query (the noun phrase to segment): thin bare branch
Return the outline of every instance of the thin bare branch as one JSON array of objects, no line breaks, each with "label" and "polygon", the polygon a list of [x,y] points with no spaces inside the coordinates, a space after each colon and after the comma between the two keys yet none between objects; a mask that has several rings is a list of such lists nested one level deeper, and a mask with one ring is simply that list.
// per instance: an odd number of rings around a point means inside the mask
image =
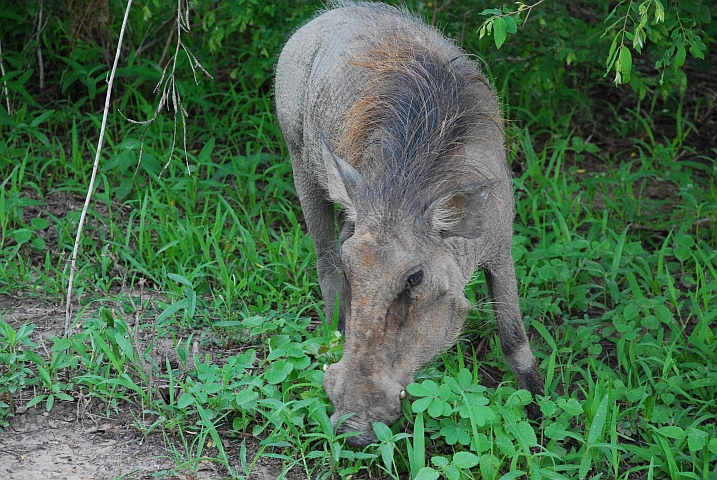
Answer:
[{"label": "thin bare branch", "polygon": [[[12,115],[12,111],[10,102],[9,91],[7,87],[6,79],[3,83],[3,93],[5,97],[8,115]],[[4,65],[2,59],[2,45],[0,40],[0,75],[4,77],[5,73]]]},{"label": "thin bare branch", "polygon": [[37,49],[38,65],[39,83],[39,87],[41,90],[44,89],[44,64],[42,54],[42,42],[41,35],[44,28],[43,21],[43,14],[44,0],[41,0],[39,5],[38,22],[38,28],[36,34]]},{"label": "thin bare branch", "polygon": [[174,126],[170,153],[159,175],[160,179],[170,163],[177,144],[177,131],[181,120],[182,138],[182,145],[187,173],[191,176],[187,147],[187,128],[186,121],[188,114],[183,105],[180,93],[177,87],[176,78],[176,72],[178,59],[181,52],[186,53],[195,83],[199,83],[196,68],[200,69],[204,74],[213,79],[212,75],[204,68],[196,57],[184,44],[182,40],[182,32],[190,32],[190,10],[188,0],[177,0],[177,13],[172,18],[175,23],[175,27],[169,35],[159,65],[163,64],[168,51],[170,43],[175,32],[177,37],[173,54],[163,68],[161,77],[154,89],[154,93],[161,92],[159,103],[153,115],[149,120],[141,121],[130,119],[123,115],[125,119],[131,123],[144,125],[138,161],[135,172],[135,176],[138,171],[144,149],[144,142],[148,126],[156,120],[162,109],[166,107],[173,116]]},{"label": "thin bare branch", "polygon": [[108,84],[101,126],[92,173],[83,209],[81,215],[75,240],[71,263],[68,285],[66,303],[66,310],[65,337],[69,334],[71,326],[72,300],[72,293],[74,277],[78,252],[80,247],[80,243],[89,205],[94,191],[100,157],[103,145],[106,126],[110,105],[110,101],[115,74],[120,57],[122,41],[127,25],[129,13],[132,4],[132,0],[128,0],[124,18],[119,37],[114,61],[110,76],[108,80]]}]

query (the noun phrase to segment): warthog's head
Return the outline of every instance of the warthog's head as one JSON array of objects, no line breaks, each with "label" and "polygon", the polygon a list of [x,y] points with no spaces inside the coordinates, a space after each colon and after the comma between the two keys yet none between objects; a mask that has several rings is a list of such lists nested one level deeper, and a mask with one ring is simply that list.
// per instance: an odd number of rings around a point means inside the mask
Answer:
[{"label": "warthog's head", "polygon": [[[336,410],[331,420],[335,423],[341,415],[354,414],[340,426],[340,431],[361,433],[349,439],[350,444],[362,446],[376,441],[371,422],[395,423],[401,413],[401,399],[416,370],[455,341],[470,305],[464,295],[464,287],[473,272],[458,263],[456,248],[461,241],[477,238],[481,233],[485,203],[496,182],[487,181],[448,185],[427,189],[426,196],[404,185],[393,185],[378,178],[366,178],[347,162],[336,157],[324,143],[323,153],[327,174],[327,188],[332,199],[341,205],[347,219],[340,255],[344,276],[344,287],[341,302],[345,315],[345,346],[342,360],[326,369],[324,380],[325,389]],[[386,191],[394,187],[402,191]]]}]

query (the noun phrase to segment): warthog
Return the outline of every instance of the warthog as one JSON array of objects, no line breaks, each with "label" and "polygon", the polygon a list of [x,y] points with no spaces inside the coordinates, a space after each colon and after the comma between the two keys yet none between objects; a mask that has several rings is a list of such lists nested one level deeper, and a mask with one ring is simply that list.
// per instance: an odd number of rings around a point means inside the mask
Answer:
[{"label": "warthog", "polygon": [[[390,424],[399,419],[406,386],[413,381],[415,370],[455,342],[470,306],[463,292],[476,267],[483,267],[498,325],[502,350],[520,385],[534,394],[543,394],[543,385],[521,319],[511,247],[514,200],[505,154],[502,122],[496,95],[474,61],[435,29],[399,9],[376,3],[343,3],[306,23],[289,39],[277,62],[275,90],[277,114],[291,157],[296,188],[317,255],[318,276],[328,319],[339,300],[339,326],[345,333],[344,357],[325,372],[324,387],[335,409],[332,421],[350,412],[354,414],[340,426],[341,431],[361,432],[348,442],[360,446],[376,441],[371,423],[378,421]],[[534,402],[526,408],[530,417],[541,416]]]}]

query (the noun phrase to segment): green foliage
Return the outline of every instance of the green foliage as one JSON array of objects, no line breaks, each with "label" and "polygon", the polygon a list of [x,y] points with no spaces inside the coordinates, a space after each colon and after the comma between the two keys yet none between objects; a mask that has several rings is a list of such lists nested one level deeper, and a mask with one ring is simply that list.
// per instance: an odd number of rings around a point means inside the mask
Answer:
[{"label": "green foliage", "polygon": [[[654,42],[660,50],[664,51],[662,57],[654,63],[657,70],[662,69],[661,84],[666,70],[672,64],[677,72],[685,63],[687,47],[694,58],[704,60],[704,53],[707,49],[700,36],[702,26],[711,22],[710,7],[705,3],[691,0],[667,3],[667,7],[659,0],[648,0],[641,3],[630,1],[623,8],[624,2],[620,2],[610,13],[604,22],[611,22],[605,31],[606,35],[614,35],[606,62],[607,72],[614,69],[616,84],[629,83],[632,66],[632,53],[625,41],[632,41],[632,49],[641,54],[647,40]],[[628,25],[632,27],[630,31]]]},{"label": "green foliage", "polygon": [[[660,81],[662,85],[667,67],[674,66],[674,71],[678,73],[685,62],[687,49],[694,58],[704,60],[707,48],[701,37],[703,33],[703,26],[711,23],[711,9],[706,2],[695,0],[664,3],[660,0],[647,0],[640,2],[629,0],[622,0],[610,10],[604,21],[607,25],[602,36],[612,38],[605,62],[607,73],[615,71],[614,84],[630,83],[633,60],[630,45],[639,55],[648,41],[654,43],[659,58],[655,63],[655,68],[662,71]],[[508,34],[516,34],[519,26],[524,28],[534,9],[544,2],[539,1],[529,6],[519,1],[516,11],[506,6],[501,9],[490,8],[482,11],[481,15],[488,17],[479,28],[479,37],[493,36],[496,48],[500,49],[507,39]],[[577,57],[572,51],[566,55],[566,61],[569,65]],[[589,48],[586,44],[579,48]],[[576,29],[572,34],[579,35]]]},{"label": "green foliage", "polygon": [[0,372],[0,427],[7,426],[7,417],[12,415],[12,406],[5,402],[10,400],[24,388],[37,384],[37,378],[31,369],[32,359],[27,353],[37,355],[23,348],[37,348],[36,344],[30,340],[30,335],[34,329],[34,325],[22,325],[16,331],[0,317],[0,365],[4,367]]},{"label": "green foliage", "polygon": [[232,51],[231,45],[238,37],[246,47],[236,53],[237,65],[232,69],[230,75],[232,79],[245,81],[250,79],[260,84],[267,82],[266,72],[271,71],[277,56],[290,31],[313,13],[317,6],[315,3],[304,0],[288,2],[259,2],[251,0],[232,0],[219,3],[212,8],[198,9],[205,12],[202,21],[202,27],[209,35],[208,43],[211,51],[226,54]]},{"label": "green foliage", "polygon": [[[345,445],[351,433],[337,434],[322,384],[323,367],[342,358],[342,338],[322,315],[311,240],[304,233],[285,148],[271,108],[271,68],[284,38],[316,8],[308,2],[193,1],[183,42],[216,78],[195,81],[186,55],[177,56],[176,88],[187,111],[187,147],[172,142],[174,111],[162,111],[145,130],[125,118],[151,119],[159,101],[152,92],[166,64],[165,45],[173,46],[176,2],[153,0],[133,9],[124,66],[119,73],[95,198],[82,242],[73,328],[65,338],[51,337],[39,345],[33,324],[0,322],[0,428],[20,407],[49,408],[82,395],[96,399],[108,412],[132,410],[142,434],[162,432],[175,467],[164,475],[194,474],[203,460],[215,462],[234,478],[248,478],[262,459],[307,478],[386,476],[394,478],[633,478],[711,478],[717,470],[717,360],[715,356],[717,325],[717,151],[691,142],[708,138],[710,99],[674,96],[691,64],[715,38],[707,2],[621,2],[612,9],[604,2],[545,2],[531,9],[486,9],[496,5],[414,3],[413,8],[440,23],[470,51],[488,52],[487,69],[498,81],[511,122],[507,127],[517,201],[514,250],[522,312],[546,383],[547,396],[536,399],[545,417],[542,423],[528,422],[522,408],[534,399],[516,386],[498,346],[480,272],[466,290],[480,305],[469,317],[466,339],[419,372],[404,404],[404,416],[395,426],[373,425],[379,442],[360,451]],[[7,98],[0,92],[0,294],[62,301],[67,281],[67,262],[79,216],[76,199],[86,192],[98,128],[106,67],[101,31],[116,33],[122,5],[112,0],[106,27],[75,31],[71,13],[50,8],[39,46],[31,24],[41,2],[13,3],[0,13]],[[608,107],[599,94],[607,58],[610,70],[635,89]],[[45,60],[45,88],[39,89],[38,45]],[[239,458],[229,460],[224,441],[240,443]],[[482,28],[478,17],[468,7],[490,16]],[[641,68],[655,63],[657,74]]]}]

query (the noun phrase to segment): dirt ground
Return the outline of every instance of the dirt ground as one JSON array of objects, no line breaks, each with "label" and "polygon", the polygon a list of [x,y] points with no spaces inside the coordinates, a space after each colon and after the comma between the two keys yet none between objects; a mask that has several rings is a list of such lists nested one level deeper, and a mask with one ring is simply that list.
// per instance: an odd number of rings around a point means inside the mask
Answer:
[{"label": "dirt ground", "polygon": [[[15,416],[8,427],[0,435],[0,477],[10,480],[61,479],[74,480],[126,478],[150,478],[156,473],[170,470],[174,465],[164,449],[153,441],[144,442],[131,425],[114,422],[105,418],[97,418],[101,423],[77,420],[77,404],[62,402],[54,407],[49,413],[42,408],[33,408]],[[214,476],[202,476],[196,478],[221,478]]]},{"label": "dirt ground", "polygon": [[[180,445],[169,445],[161,435],[152,435],[145,440],[130,421],[94,415],[86,415],[87,420],[78,420],[77,403],[60,402],[49,413],[42,408],[32,408],[16,415],[10,422],[10,426],[0,433],[0,477],[4,480],[56,480],[163,479],[191,480],[228,478],[227,473],[218,463],[203,461],[180,471],[175,470],[178,465],[188,459],[181,457]],[[275,479],[281,475],[281,466],[272,464],[263,458],[251,473],[250,478],[261,480]],[[238,461],[238,443],[226,442],[226,448],[232,461]],[[304,478],[297,472],[290,472],[287,478]],[[208,448],[206,454],[217,455],[216,449]]]},{"label": "dirt ground", "polygon": [[[46,411],[44,402],[30,409],[23,407],[35,395],[30,390],[5,401],[14,405],[14,415],[9,421],[9,426],[0,431],[0,480],[51,480],[164,479],[191,480],[228,478],[228,473],[218,462],[202,461],[179,470],[177,466],[195,457],[185,452],[181,442],[156,432],[145,438],[136,426],[136,419],[142,414],[136,405],[125,405],[109,413],[105,405],[81,399],[70,402],[57,401],[50,412]],[[65,321],[64,308],[46,304],[27,296],[23,298],[0,295],[0,316],[15,329],[27,322],[37,326],[31,335],[32,341],[39,344],[53,336],[62,336]],[[275,479],[281,475],[282,467],[280,462],[261,457],[248,478],[262,480]],[[238,469],[241,440],[228,430],[219,432],[232,465]],[[250,463],[259,445],[259,439],[246,437],[247,459]],[[291,480],[306,478],[302,472],[291,471],[284,477]],[[207,447],[202,454],[208,457],[218,457],[217,448]]]}]

